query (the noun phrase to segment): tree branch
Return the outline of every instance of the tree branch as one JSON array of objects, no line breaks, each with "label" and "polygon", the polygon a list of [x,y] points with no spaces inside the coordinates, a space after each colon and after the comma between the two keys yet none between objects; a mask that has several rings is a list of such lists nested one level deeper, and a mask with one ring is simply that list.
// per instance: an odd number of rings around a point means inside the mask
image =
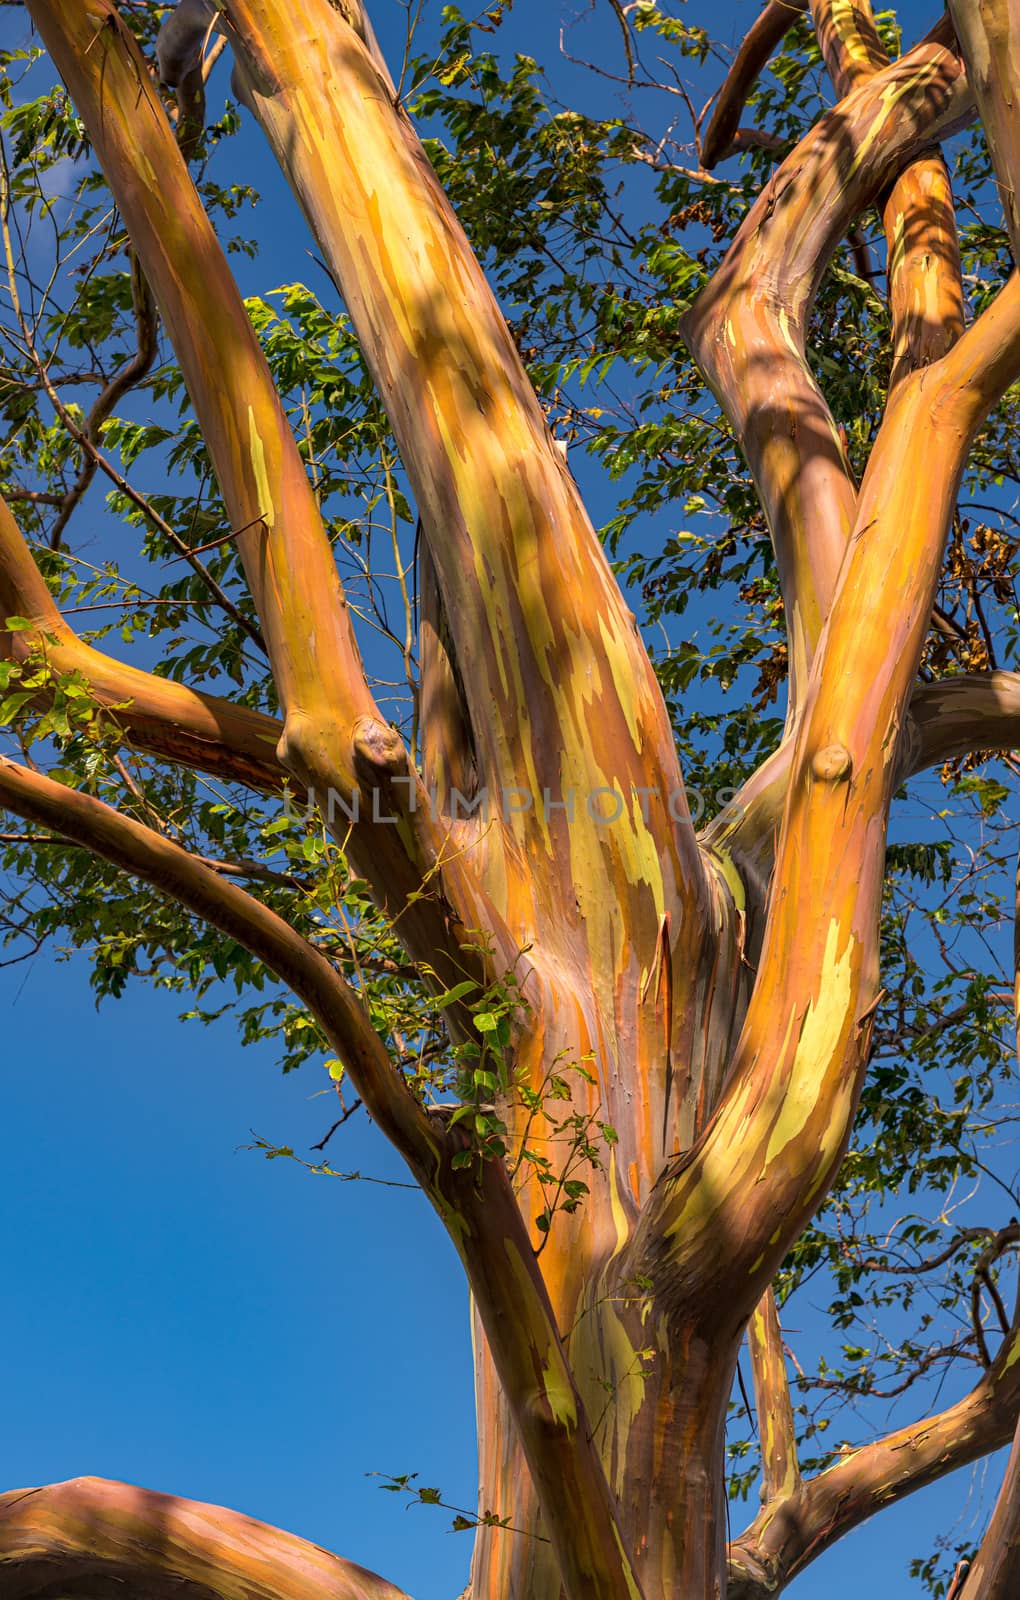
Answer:
[{"label": "tree branch", "polygon": [[777,46],[807,8],[807,0],[769,0],[744,38],[720,90],[713,114],[701,146],[701,165],[710,171],[732,151],[737,136],[739,120],[750,92]]},{"label": "tree branch", "polygon": [[889,58],[876,29],[870,0],[855,0],[851,6],[836,0],[810,0],[810,8],[819,45],[838,97],[844,98],[857,86],[888,65]]},{"label": "tree branch", "polygon": [[890,313],[892,322],[893,350],[890,391],[909,373],[940,359],[959,338],[964,328],[963,285],[954,205],[948,170],[940,152],[914,160],[896,180],[883,209],[883,224],[886,232]]},{"label": "tree branch", "polygon": [[[438,972],[441,987],[482,971],[478,931],[494,944],[503,971],[518,949],[440,819],[437,824],[398,733],[381,717],[366,680],[329,541],[266,361],[221,248],[202,206],[133,36],[109,0],[31,0],[30,10],[81,114],[171,338],[214,465],[260,620],[284,714],[278,760],[326,810],[326,816],[385,910],[396,919],[410,952]],[[257,67],[263,86],[273,74],[263,60]],[[236,47],[249,36],[243,27],[232,36]]]},{"label": "tree branch", "polygon": [[727,413],[749,460],[775,543],[790,637],[790,708],[797,715],[813,653],[831,600],[855,513],[856,492],[830,411],[805,361],[805,339],[811,307],[825,264],[857,215],[916,153],[970,116],[971,104],[961,62],[948,46],[952,30],[943,22],[902,59],[864,79],[835,109],[820,120],[779,168],[744,222],[722,266],[685,319],[685,334],[694,356]]},{"label": "tree branch", "polygon": [[[886,236],[890,309],[893,331],[893,363],[889,388],[894,387],[906,373],[943,356],[963,330],[963,297],[960,257],[948,170],[938,150],[910,162],[894,181],[882,208]],[[812,10],[821,47],[838,94],[842,97],[889,65],[889,58],[875,26],[870,0],[856,0],[852,6],[832,0],[812,0]]]},{"label": "tree branch", "polygon": [[165,893],[253,953],[290,988],[315,1016],[371,1117],[399,1151],[440,1215],[465,1265],[496,1367],[512,1408],[534,1481],[540,1491],[570,1600],[641,1600],[641,1590],[620,1534],[618,1514],[574,1377],[568,1366],[542,1275],[502,1160],[482,1158],[460,1127],[447,1129],[427,1114],[391,1061],[358,996],[325,957],[264,904],[170,840],[99,801],[0,757],[0,805],[81,845]]},{"label": "tree branch", "polygon": [[911,703],[909,724],[904,736],[902,756],[904,778],[944,762],[982,750],[1013,749],[1020,747],[1020,674],[1005,670],[982,674],[962,674],[916,687]]},{"label": "tree branch", "polygon": [[190,1600],[235,1600],[242,1593],[250,1600],[410,1600],[402,1591],[359,1565],[340,1559],[316,1545],[234,1511],[97,1478],[79,1479],[0,1495],[0,1590],[5,1600],[27,1600],[56,1591],[78,1593],[85,1587],[94,1600],[130,1593],[144,1593],[151,1600],[170,1600],[186,1594]]},{"label": "tree branch", "polygon": [[320,1023],[373,1119],[409,1163],[430,1167],[436,1163],[436,1131],[391,1062],[381,1039],[372,1027],[357,993],[312,945],[260,901],[166,837],[96,799],[65,786],[0,756],[0,805],[80,845],[157,888],[249,950],[294,991]]},{"label": "tree branch", "polygon": [[262,626],[284,712],[281,759],[301,782],[355,791],[354,728],[361,718],[382,722],[366,682],[329,543],[307,477],[262,352],[229,267],[196,192],[140,52],[110,0],[32,0],[29,9],[83,119],[177,353],[232,524],[239,530],[236,541]]},{"label": "tree branch", "polygon": [[[675,744],[646,652],[595,536],[575,483],[558,453],[497,303],[408,120],[395,103],[354,25],[328,0],[228,0],[257,117],[306,214],[343,296],[394,430],[424,526],[459,664],[482,786],[524,786],[531,800],[499,818],[485,845],[501,893],[524,853],[531,855],[532,881],[574,859],[573,883],[583,885],[580,922],[596,918],[608,880],[639,904],[635,942],[653,949],[661,904],[705,892],[701,868],[688,827]],[[622,812],[609,829],[589,815],[588,796],[608,784],[625,796]],[[260,61],[271,60],[280,92],[259,88]],[[630,804],[631,791],[643,786],[651,795],[647,821]],[[574,799],[574,821],[540,803],[545,789],[554,803]],[[528,927],[541,938],[547,917],[541,905]],[[591,678],[596,657],[611,664]]]},{"label": "tree branch", "polygon": [[[275,753],[283,728],[274,718],[123,664],[82,642],[63,619],[6,504],[0,497],[0,657],[24,661],[30,654],[42,652],[53,674],[80,673],[98,703],[109,708],[109,715],[139,749],[229,781],[272,792],[280,792],[288,778]],[[4,622],[9,616],[21,616],[34,623],[31,630],[4,631]]]},{"label": "tree branch", "polygon": [[[883,1508],[1003,1446],[1012,1436],[1020,1406],[1020,1374],[1016,1359],[1020,1351],[1020,1335],[1015,1324],[1011,1336],[1004,1340],[990,1370],[964,1399],[936,1415],[914,1422],[845,1456],[820,1475],[803,1483],[792,1495],[765,1506],[752,1525],[731,1544],[728,1600],[771,1600],[807,1566],[848,1532]],[[1015,1592],[1002,1590],[1002,1600]]]},{"label": "tree branch", "polygon": [[[862,487],[857,520],[812,674],[811,691],[797,735],[774,874],[783,891],[770,908],[757,977],[721,1104],[701,1140],[659,1184],[635,1234],[626,1268],[652,1279],[662,1310],[684,1328],[695,1315],[701,1338],[734,1340],[790,1245],[819,1204],[842,1160],[865,1067],[877,991],[879,929],[888,809],[896,783],[896,749],[911,695],[963,466],[979,424],[1020,370],[1020,281],[1016,276],[941,361],[906,378],[891,396]],[[886,604],[890,591],[900,599],[894,612]],[[917,450],[924,449],[925,473],[919,473]]]},{"label": "tree branch", "polygon": [[990,1523],[960,1593],[960,1600],[1013,1600],[1020,1588],[1020,1423],[1018,1423],[1003,1480]]},{"label": "tree branch", "polygon": [[1017,192],[1020,181],[1020,119],[1017,115],[1017,59],[1020,52],[1020,16],[1012,0],[948,0],[948,8],[961,46],[982,121],[1001,198],[1015,263],[1020,265],[1020,203]]}]

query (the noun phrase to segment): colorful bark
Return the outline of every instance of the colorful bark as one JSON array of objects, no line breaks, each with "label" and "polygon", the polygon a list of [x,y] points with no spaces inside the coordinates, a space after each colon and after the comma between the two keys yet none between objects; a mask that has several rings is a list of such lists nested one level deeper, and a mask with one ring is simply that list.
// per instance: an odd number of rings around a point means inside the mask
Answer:
[{"label": "colorful bark", "polygon": [[990,1523],[960,1592],[960,1600],[1012,1600],[1020,1589],[1020,1424],[1018,1424],[1001,1488]]},{"label": "colorful bark", "polygon": [[866,76],[841,104],[821,119],[776,172],[743,223],[721,268],[686,318],[685,332],[691,351],[727,413],[751,466],[776,548],[790,645],[790,717],[801,705],[813,654],[829,607],[854,518],[856,494],[838,431],[806,360],[805,343],[813,298],[828,259],[856,217],[915,154],[970,114],[970,99],[960,61],[948,46],[952,30],[940,23],[926,39],[899,61]]},{"label": "colorful bark", "polygon": [[797,1491],[801,1482],[796,1443],[796,1431],[780,1325],[774,1293],[770,1286],[766,1291],[751,1318],[748,1328],[748,1343],[751,1359],[756,1414],[762,1465],[762,1498],[767,1503],[778,1497],[788,1498]]},{"label": "colorful bark", "polygon": [[[530,1112],[508,1080],[511,1069],[535,1091],[582,1060],[569,1105],[618,1135],[583,1207],[542,1240],[547,1191],[532,1172],[478,1159],[459,1166],[468,1137],[414,1101],[351,989],[290,927],[167,839],[30,771],[0,760],[0,802],[157,885],[255,952],[316,1014],[374,1118],[406,1158],[461,1253],[477,1306],[481,1503],[522,1531],[479,1530],[470,1594],[482,1600],[718,1600],[724,1584],[723,1422],[740,1341],[749,1322],[768,1504],[731,1552],[731,1598],[772,1593],[844,1527],[995,1439],[1016,1417],[1012,1339],[970,1400],[801,1484],[770,1278],[837,1173],[863,1077],[877,986],[878,933],[888,804],[905,771],[991,726],[1014,731],[1020,699],[1009,675],[917,688],[915,680],[960,471],[976,427],[1020,366],[1020,289],[1015,281],[963,337],[951,193],[931,143],[971,114],[971,95],[945,23],[899,62],[885,65],[868,9],[834,0],[811,8],[842,100],[779,168],[687,322],[688,337],[748,452],[777,547],[791,640],[791,714],[785,743],[698,847],[667,715],[636,625],[616,585],[495,301],[401,107],[355,0],[224,0],[219,23],[237,53],[241,82],[340,286],[391,421],[423,522],[422,761],[441,813],[432,821],[402,743],[380,718],[361,670],[327,538],[255,336],[138,53],[109,0],[31,0],[31,10],[74,95],[175,345],[233,523],[285,712],[277,759],[266,755],[270,719],[230,718],[217,702],[122,669],[81,644],[57,615],[13,523],[0,512],[0,607],[34,622],[4,648],[44,647],[57,670],[77,669],[144,748],[195,763],[215,726],[217,771],[251,781],[286,768],[304,784],[381,797],[398,827],[354,826],[349,847],[416,957],[449,977],[498,975],[516,961],[525,997],[499,1102],[512,1159],[528,1135]],[[859,213],[892,182],[886,207],[895,349],[890,402],[859,494],[804,351],[808,316],[826,262]],[[0,1530],[38,1512],[44,1556],[14,1537],[10,1594],[30,1593],[52,1552],[60,1582],[87,1553],[76,1509],[44,1500],[0,1507]],[[136,1508],[126,1567],[231,1599],[252,1578],[247,1556],[224,1541],[221,1572],[202,1546],[188,1571],[150,1550],[147,1508]],[[785,29],[791,7],[768,5],[739,59],[705,144],[727,143],[750,79]],[[469,801],[488,791],[494,815],[457,814],[457,790]],[[103,1542],[96,1581],[127,1576]],[[493,944],[488,964],[465,955],[480,933]],[[253,1540],[260,1560],[279,1536],[263,1530]]]},{"label": "colorful bark", "polygon": [[308,1542],[233,1511],[96,1478],[81,1478],[50,1486],[18,1490],[0,1495],[0,1592],[6,1600],[29,1600],[40,1592],[102,1595],[144,1594],[152,1600],[188,1595],[191,1600],[393,1600],[410,1599],[389,1582]]}]

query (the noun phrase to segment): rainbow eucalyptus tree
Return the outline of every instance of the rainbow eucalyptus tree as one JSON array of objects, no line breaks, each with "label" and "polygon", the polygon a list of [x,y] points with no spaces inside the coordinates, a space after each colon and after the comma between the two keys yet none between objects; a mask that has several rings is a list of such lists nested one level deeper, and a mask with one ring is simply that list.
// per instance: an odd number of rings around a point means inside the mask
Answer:
[{"label": "rainbow eucalyptus tree", "polygon": [[[1013,983],[979,982],[960,957],[924,1015],[906,921],[887,891],[941,848],[889,837],[892,802],[913,777],[940,768],[992,826],[1003,788],[979,759],[1020,743],[1020,677],[995,665],[1013,649],[1009,490],[1018,473],[1008,390],[1020,372],[1020,219],[1020,16],[1011,0],[957,0],[911,48],[865,2],[769,0],[724,73],[699,27],[646,7],[617,8],[620,83],[643,89],[642,34],[719,92],[709,117],[671,80],[694,120],[687,154],[628,121],[548,108],[523,57],[508,74],[452,13],[429,80],[390,70],[358,0],[183,0],[176,11],[104,0],[27,0],[30,20],[67,92],[7,92],[4,172],[6,500],[0,512],[0,649],[10,754],[0,760],[6,865],[45,897],[13,896],[10,933],[40,939],[59,924],[95,951],[101,992],[168,962],[176,983],[269,983],[288,1050],[324,1050],[434,1205],[464,1265],[476,1321],[480,1507],[468,1592],[479,1600],[766,1600],[874,1511],[1011,1441],[1020,1411],[1020,1330],[996,1282],[1019,1231],[1009,1214],[875,1238],[839,1227],[854,1199],[921,1179],[933,1192],[975,1171]],[[0,1597],[144,1594],[397,1600],[393,1585],[317,1547],[229,1512],[99,1480],[78,1480],[0,1498]],[[950,1270],[942,1307],[973,1306],[948,1344],[897,1344],[904,1385],[953,1362],[977,1369],[948,1407],[813,1460],[810,1374],[791,1385],[777,1303],[821,1259],[834,1273],[845,1328],[867,1272]],[[206,78],[224,47],[233,55],[233,97],[255,121],[299,203],[343,311],[292,285],[282,307],[240,293],[221,237],[245,196],[213,181],[210,152],[237,123],[235,106],[206,126]],[[395,718],[364,663],[356,626],[376,583],[352,500],[369,462],[373,526],[389,518],[409,626],[386,624],[413,695],[411,715]],[[631,494],[614,527],[710,512],[709,533],[671,532],[668,551],[610,562],[553,427],[600,449]],[[672,645],[656,664],[630,607],[636,593],[661,617],[725,580],[748,607],[736,646]],[[745,1340],[756,1416],[760,1511],[728,1543],[726,1417]],[[974,1600],[1020,1593],[1020,1475],[1015,1444],[989,1531],[958,1591]],[[27,223],[61,210],[43,178],[66,157],[78,199],[62,230],[79,278],[62,310]],[[98,493],[138,536],[135,565],[83,568],[73,536]],[[82,603],[115,606],[131,662],[68,620]],[[958,1047],[972,1070],[954,1111],[924,1075]],[[836,1376],[844,1397],[882,1393],[861,1349]],[[615,356],[646,386],[612,410],[606,367]],[[708,769],[733,792],[697,830]],[[730,721],[714,690],[761,674]],[[944,141],[966,196],[962,257]],[[785,722],[767,714],[785,681]]]}]

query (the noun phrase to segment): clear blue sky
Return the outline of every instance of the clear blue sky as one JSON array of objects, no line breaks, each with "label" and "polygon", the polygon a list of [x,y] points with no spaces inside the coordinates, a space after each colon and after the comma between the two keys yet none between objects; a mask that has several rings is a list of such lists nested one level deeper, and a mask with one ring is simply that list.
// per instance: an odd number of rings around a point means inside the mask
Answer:
[{"label": "clear blue sky", "polygon": [[[404,1505],[365,1474],[415,1472],[459,1506],[474,1503],[473,1406],[466,1287],[443,1231],[417,1193],[311,1177],[294,1165],[239,1151],[251,1132],[305,1150],[327,1127],[326,1075],[314,1065],[283,1079],[270,1050],[240,1050],[227,1022],[204,1029],[177,1021],[178,1005],[137,988],[96,1015],[83,961],[60,964],[47,955],[0,974],[5,1056],[3,1103],[6,1138],[0,1192],[6,1266],[0,1354],[6,1381],[0,1442],[0,1488],[17,1487],[90,1472],[228,1505],[292,1530],[380,1571],[421,1600],[454,1600],[466,1580],[471,1536],[450,1533],[447,1512]],[[857,1600],[866,1584],[889,1596],[916,1594],[904,1570],[958,1514],[971,1488],[969,1473],[878,1519],[814,1568],[792,1591],[806,1600]],[[401,1165],[362,1118],[335,1138],[330,1156],[337,1165],[400,1180]],[[289,229],[276,222],[257,277],[262,284],[313,275],[301,222]],[[520,14],[522,46],[541,60],[555,54],[560,13],[531,5]],[[758,6],[691,3],[687,15],[731,39]],[[260,156],[252,179],[265,191],[276,187],[267,160]],[[4,11],[0,26],[21,31],[18,15]]]}]

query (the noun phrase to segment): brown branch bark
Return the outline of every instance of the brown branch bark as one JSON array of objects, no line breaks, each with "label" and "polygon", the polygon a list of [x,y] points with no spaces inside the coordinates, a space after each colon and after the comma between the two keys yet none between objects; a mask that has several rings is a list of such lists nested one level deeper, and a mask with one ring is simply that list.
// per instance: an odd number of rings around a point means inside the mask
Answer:
[{"label": "brown branch bark", "polygon": [[742,42],[721,89],[701,147],[701,164],[707,170],[712,170],[734,147],[740,117],[750,92],[774,51],[790,29],[807,8],[807,0],[768,0]]},{"label": "brown branch bark", "polygon": [[804,357],[807,323],[817,286],[830,255],[857,215],[913,155],[969,116],[971,104],[961,63],[947,44],[952,29],[942,22],[912,52],[866,79],[811,130],[778,170],[743,223],[725,261],[686,319],[685,332],[691,351],[727,413],[748,458],[768,519],[776,548],[790,638],[790,714],[798,711],[815,646],[831,600],[854,517],[856,494],[835,424]]},{"label": "brown branch bark", "polygon": [[55,1593],[86,1593],[97,1600],[127,1593],[144,1594],[151,1600],[241,1600],[388,1600],[410,1600],[402,1591],[371,1572],[292,1535],[234,1511],[96,1478],[79,1478],[66,1482],[0,1494],[0,1595],[5,1600],[28,1600]]},{"label": "brown branch bark", "polygon": [[798,1459],[795,1424],[781,1330],[774,1292],[770,1284],[748,1323],[747,1339],[750,1353],[763,1478],[762,1497],[766,1504],[779,1497],[786,1498],[796,1493],[801,1481]]},{"label": "brown branch bark", "polygon": [[991,1368],[967,1397],[938,1414],[910,1424],[843,1457],[822,1474],[803,1483],[793,1494],[766,1505],[752,1524],[730,1545],[728,1600],[773,1600],[800,1572],[841,1537],[885,1507],[1003,1446],[1013,1434],[1020,1405],[1020,1375],[1016,1361],[1020,1351],[1020,1335],[1015,1328],[998,1352]]},{"label": "brown branch bark", "polygon": [[81,845],[125,871],[153,885],[251,951],[287,984],[318,1020],[374,1119],[405,1159],[421,1167],[436,1164],[437,1133],[392,1064],[355,991],[312,945],[257,899],[169,839],[98,800],[0,757],[0,805]]},{"label": "brown branch bark", "polygon": [[[33,652],[42,652],[53,674],[80,673],[98,703],[108,708],[110,717],[140,749],[192,769],[269,792],[280,792],[288,778],[275,753],[283,728],[274,718],[123,664],[81,641],[62,617],[7,506],[0,497],[0,657],[24,661]],[[4,631],[5,618],[19,615],[34,623],[31,630]]]}]

